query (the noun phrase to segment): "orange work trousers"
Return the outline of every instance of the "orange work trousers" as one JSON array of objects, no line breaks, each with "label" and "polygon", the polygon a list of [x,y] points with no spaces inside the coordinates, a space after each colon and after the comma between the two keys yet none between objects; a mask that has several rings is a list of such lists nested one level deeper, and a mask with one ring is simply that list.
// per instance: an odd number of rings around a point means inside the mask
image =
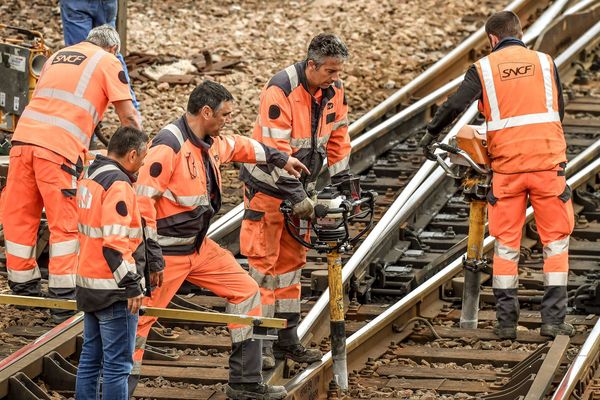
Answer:
[{"label": "orange work trousers", "polygon": [[279,343],[283,345],[298,343],[297,326],[300,320],[301,276],[301,270],[306,262],[307,249],[299,243],[290,235],[285,226],[283,215],[280,211],[281,200],[259,192],[251,198],[246,195],[244,200],[245,210],[241,228],[240,241],[240,251],[248,259],[250,274],[260,286],[262,307],[264,316],[281,318],[288,320],[288,327],[278,331]]},{"label": "orange work trousers", "polygon": [[[165,266],[162,287],[153,289],[151,298],[144,299],[144,305],[152,307],[166,307],[185,280],[197,286],[202,287],[227,300],[226,313],[261,316],[260,292],[257,284],[241,267],[230,252],[222,248],[215,242],[207,238],[203,242],[199,251],[189,255],[173,256],[164,256]],[[262,382],[262,362],[261,353],[262,341],[252,339],[252,326],[229,324],[232,342],[232,353],[229,360],[230,372],[230,383],[249,383]],[[132,375],[140,375],[142,362],[146,341],[151,328],[157,317],[140,316],[136,336],[136,345]]]},{"label": "orange work trousers", "polygon": [[571,190],[567,185],[563,170],[556,170],[511,174],[494,173],[492,181],[492,190],[488,195],[488,209],[489,231],[496,239],[493,263],[493,287],[497,304],[497,317],[501,326],[516,326],[518,319],[518,302],[517,295],[520,246],[528,198],[533,207],[536,225],[543,248],[544,263],[543,268],[545,292],[542,304],[542,321],[547,324],[558,324],[564,322],[567,304],[568,256],[569,237],[574,227],[574,215],[571,197]]},{"label": "orange work trousers", "polygon": [[40,295],[39,283],[41,276],[36,260],[36,245],[41,216],[44,207],[50,232],[49,261],[49,278],[48,285],[50,294],[56,297],[70,297],[74,294],[78,251],[79,247],[77,222],[76,195],[77,181],[79,169],[64,157],[41,147],[29,145],[17,145],[11,148],[7,184],[3,194],[3,213],[2,220],[5,236],[8,278],[11,289],[17,294]]}]

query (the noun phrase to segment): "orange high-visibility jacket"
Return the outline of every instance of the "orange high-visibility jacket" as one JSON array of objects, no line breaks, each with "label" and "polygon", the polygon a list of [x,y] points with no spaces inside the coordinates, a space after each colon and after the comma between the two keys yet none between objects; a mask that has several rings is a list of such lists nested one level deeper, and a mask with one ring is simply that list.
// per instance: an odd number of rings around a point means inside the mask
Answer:
[{"label": "orange high-visibility jacket", "polygon": [[152,271],[153,264],[161,258],[160,251],[166,255],[186,255],[198,250],[208,229],[210,219],[221,207],[221,178],[219,167],[222,163],[237,162],[273,164],[280,168],[286,166],[289,156],[249,138],[237,135],[231,135],[200,139],[193,133],[184,116],[163,128],[153,139],[144,164],[140,170],[136,188],[141,213],[147,224],[145,230],[148,241],[149,263]]},{"label": "orange high-visibility jacket", "polygon": [[142,294],[145,284],[144,275],[145,261],[142,222],[132,182],[133,178],[114,160],[98,155],[79,184],[77,195],[79,239],[80,243],[79,263],[76,281],[76,297],[79,309],[88,312],[100,310],[115,302]]},{"label": "orange high-visibility jacket", "polygon": [[550,170],[556,168],[561,163],[566,162],[566,145],[559,112],[558,99],[558,91],[553,60],[546,54],[530,50],[521,46],[509,46],[492,53],[475,63],[483,89],[482,99],[479,104],[480,110],[486,118],[488,150],[491,157],[493,171],[500,173],[515,173]]},{"label": "orange high-visibility jacket", "polygon": [[351,148],[348,132],[348,108],[344,93],[342,82],[338,81],[326,89],[318,89],[315,99],[308,91],[305,70],[307,62],[299,62],[274,75],[261,92],[259,112],[252,136],[254,139],[292,155],[304,163],[311,172],[310,176],[306,176],[299,180],[279,169],[268,166],[244,165],[241,169],[240,177],[250,188],[278,198],[288,199],[296,203],[306,198],[306,192],[314,189],[317,176],[323,164],[323,160],[327,157],[330,176],[335,180],[347,175]]},{"label": "orange high-visibility jacket", "polygon": [[65,48],[52,55],[45,64],[33,95],[20,118],[11,141],[27,143],[46,148],[63,156],[74,163],[87,151],[95,127],[101,120],[109,102],[131,99],[129,87],[121,64],[114,55],[89,42],[84,42]]}]

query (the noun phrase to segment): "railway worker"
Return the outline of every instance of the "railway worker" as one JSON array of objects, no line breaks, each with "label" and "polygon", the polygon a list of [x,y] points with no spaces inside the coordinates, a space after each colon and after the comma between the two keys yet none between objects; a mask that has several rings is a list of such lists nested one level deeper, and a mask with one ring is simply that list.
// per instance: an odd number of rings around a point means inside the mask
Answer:
[{"label": "railway worker", "polygon": [[[128,400],[127,381],[131,370],[139,308],[142,303],[145,286],[145,259],[141,217],[136,198],[133,182],[147,152],[148,135],[132,127],[122,127],[116,130],[109,143],[107,156],[98,155],[79,184],[77,196],[79,236],[81,244],[77,274],[76,298],[79,309],[84,311],[84,340],[76,379],[76,396],[78,400],[97,399],[99,375],[102,374],[102,398],[114,400]],[[153,279],[157,281],[157,274],[153,274]]]},{"label": "railway worker", "polygon": [[244,214],[240,241],[241,253],[247,257],[251,275],[260,286],[263,315],[288,319],[288,328],[279,330],[277,343],[265,341],[263,351],[263,369],[272,369],[276,359],[290,358],[295,361],[311,363],[320,360],[323,354],[317,349],[307,349],[298,341],[297,328],[300,320],[301,268],[305,265],[307,249],[293,239],[284,226],[284,219],[279,209],[282,199],[292,201],[294,214],[300,219],[309,220],[313,214],[313,195],[318,174],[326,156],[333,183],[341,182],[350,176],[348,167],[351,148],[348,132],[348,108],[340,76],[349,55],[346,45],[336,35],[323,33],[314,37],[309,44],[307,58],[276,73],[262,90],[258,115],[252,138],[296,157],[309,167],[310,172],[299,179],[270,166],[243,165],[240,178],[245,182]]},{"label": "railway worker", "polygon": [[[307,169],[296,159],[252,139],[237,135],[220,136],[220,131],[231,119],[233,97],[222,85],[206,80],[194,89],[189,97],[186,114],[164,128],[153,139],[145,165],[140,171],[137,188],[141,213],[147,223],[147,237],[156,239],[159,247],[149,247],[149,253],[157,255],[152,258],[157,261],[164,255],[164,283],[145,304],[165,308],[185,280],[210,290],[217,295],[227,299],[227,313],[261,316],[260,294],[258,285],[239,265],[232,254],[206,236],[211,217],[217,213],[221,205],[221,179],[219,168],[221,164],[233,161],[274,165],[295,177]],[[252,339],[252,327],[229,324],[232,343],[232,351],[229,362],[229,383],[226,390],[229,397],[235,399],[280,399],[287,395],[282,386],[269,386],[262,383],[261,340]],[[132,389],[139,376],[146,339],[156,318],[142,316],[139,321],[131,382]]]},{"label": "railway worker", "polygon": [[486,22],[485,29],[492,48],[491,53],[471,66],[458,90],[437,112],[427,127],[427,133],[419,143],[429,155],[429,145],[437,138],[441,131],[475,100],[479,100],[479,107],[486,120],[488,149],[493,173],[492,188],[488,194],[489,233],[496,238],[493,266],[493,290],[496,298],[497,314],[496,334],[502,338],[515,339],[519,310],[517,294],[520,245],[528,198],[534,208],[537,227],[543,247],[545,292],[542,303],[542,320],[541,335],[553,337],[559,334],[573,335],[574,327],[564,322],[567,306],[568,244],[574,225],[574,217],[570,190],[565,180],[566,146],[561,122],[564,114],[564,106],[560,81],[557,69],[549,55],[527,49],[523,42],[520,21],[514,13],[504,10],[491,16]]},{"label": "railway worker", "polygon": [[[74,0],[60,0],[60,11],[63,28],[63,33],[65,46],[71,46],[79,43],[85,40],[90,30],[98,26],[107,24],[113,27],[116,27],[116,21],[118,8],[118,4],[117,0],[88,1]],[[130,92],[134,106],[139,112],[139,105],[130,80],[126,64],[121,53],[117,52],[116,56],[120,61],[130,88]]]},{"label": "railway worker", "polygon": [[35,90],[19,121],[13,136],[6,190],[3,194],[5,206],[3,214],[9,287],[18,295],[40,296],[40,273],[36,260],[36,243],[41,214],[44,206],[50,231],[48,291],[51,297],[74,298],[78,245],[76,194],[76,185],[83,168],[83,162],[95,126],[101,119],[109,103],[113,104],[122,125],[139,128],[138,118],[121,65],[114,55],[119,51],[120,39],[114,28],[105,25],[91,30],[86,41],[63,49],[52,55],[44,66]]}]

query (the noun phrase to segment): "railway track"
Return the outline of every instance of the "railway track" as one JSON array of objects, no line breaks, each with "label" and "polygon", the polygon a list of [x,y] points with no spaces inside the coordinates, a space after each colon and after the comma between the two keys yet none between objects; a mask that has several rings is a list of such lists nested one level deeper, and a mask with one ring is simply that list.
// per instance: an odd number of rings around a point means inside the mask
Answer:
[{"label": "railway track", "polygon": [[[433,196],[424,196],[420,209],[411,211],[410,226],[401,226],[400,235],[385,234],[387,246],[384,257],[373,252],[362,258],[356,270],[348,272],[349,302],[346,316],[351,355],[368,352],[357,346],[358,342],[370,343],[364,334],[370,320],[376,321],[396,308],[398,298],[413,299],[423,287],[430,287],[437,270],[452,261],[452,256],[460,254],[460,242],[465,236],[466,205],[456,195],[453,182],[444,182]],[[135,394],[137,398],[174,399],[225,399],[220,387],[227,379],[227,352],[230,344],[223,327],[197,323],[177,324],[172,321],[161,321],[161,325],[151,333],[149,343],[156,351],[148,351],[142,372],[144,379]],[[362,175],[361,186],[379,191],[377,219],[392,227],[398,224],[386,213],[410,189],[414,191],[423,185],[411,185],[422,173],[424,159],[416,147],[415,132],[422,128],[434,110],[436,101],[451,91],[456,83],[422,83],[423,93],[437,86],[437,90],[394,115],[402,115],[391,122],[389,118],[354,139],[353,169]],[[363,399],[368,393],[380,391],[381,397],[389,397],[396,390],[425,390],[423,396],[437,396],[426,392],[433,390],[455,396],[458,392],[435,386],[435,381],[426,387],[423,379],[431,378],[432,370],[427,377],[412,373],[413,384],[422,388],[411,387],[405,382],[397,388],[388,382],[409,375],[377,372],[382,364],[394,366],[399,359],[415,360],[400,351],[391,355],[390,349],[406,348],[409,340],[416,354],[431,349],[462,350],[464,356],[474,353],[460,344],[461,336],[451,340],[457,311],[453,297],[460,296],[460,278],[443,282],[437,315],[432,307],[415,304],[416,312],[407,311],[394,317],[396,339],[388,341],[385,352],[377,354],[385,342],[368,350],[373,360],[351,361],[352,396]],[[75,370],[82,324],[77,316],[0,362],[0,398],[37,399],[62,398],[73,396]],[[600,118],[580,118],[582,113],[594,115],[595,98],[591,93],[598,77],[579,74],[572,79],[589,82],[583,89],[573,86],[569,110],[573,119],[565,122],[571,159],[591,145],[599,138]],[[309,313],[300,329],[304,341],[328,351],[327,324],[319,323],[324,314],[317,309],[318,297],[326,290],[325,257],[311,253],[303,277],[303,311]],[[286,382],[296,399],[311,399],[325,396],[327,392],[328,356],[320,364],[311,366],[281,363],[271,376],[272,382]],[[219,298],[191,293],[178,297],[178,307],[222,309],[224,304]],[[227,218],[219,221],[211,232],[214,238],[219,238],[235,252],[237,247],[230,242],[236,235],[234,208]],[[428,341],[427,329],[414,330],[415,321],[406,325],[407,320],[417,315],[431,319],[437,334],[443,333],[437,341]],[[516,1],[512,5],[526,15],[537,15],[543,2]],[[535,350],[543,340],[538,337],[510,350],[524,354]],[[458,70],[463,71],[483,44],[463,53],[471,54],[452,65]],[[395,112],[400,103],[419,91],[416,83],[387,112]],[[491,362],[492,368],[476,368],[474,360],[469,359],[474,371],[488,370],[488,382],[496,383],[492,376],[497,365]],[[477,393],[498,390],[491,384],[464,393]],[[581,229],[594,231],[593,211],[585,215],[593,226]],[[486,347],[495,345],[493,335],[489,330]],[[529,326],[534,330],[537,315],[532,311]],[[542,27],[555,17],[545,16],[537,26]],[[369,124],[375,124],[384,115],[376,113]],[[380,381],[366,381],[368,375],[379,375]],[[591,327],[595,320],[589,319],[578,325]],[[584,340],[582,335],[577,343],[574,339],[570,345],[581,345]],[[490,314],[483,312],[481,320],[487,322]],[[431,363],[443,362],[443,357],[424,362]],[[451,76],[439,69],[435,75]],[[457,367],[455,377],[466,372]],[[489,294],[484,291],[481,298],[489,300]],[[452,277],[460,272],[460,266],[456,267]],[[535,249],[535,240],[530,239],[530,246]],[[447,312],[446,320],[437,316]],[[527,337],[537,335],[533,332],[527,332]],[[476,334],[486,336],[479,329]],[[570,69],[564,74],[573,75]],[[583,197],[595,196],[594,192]]]}]

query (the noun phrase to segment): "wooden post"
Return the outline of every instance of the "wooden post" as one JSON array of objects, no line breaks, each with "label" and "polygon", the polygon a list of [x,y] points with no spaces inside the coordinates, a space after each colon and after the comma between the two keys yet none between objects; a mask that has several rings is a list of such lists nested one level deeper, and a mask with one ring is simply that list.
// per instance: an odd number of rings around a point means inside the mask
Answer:
[{"label": "wooden post", "polygon": [[121,44],[120,53],[125,57],[127,54],[127,0],[118,0],[118,7],[116,23],[116,28],[120,36]]}]

